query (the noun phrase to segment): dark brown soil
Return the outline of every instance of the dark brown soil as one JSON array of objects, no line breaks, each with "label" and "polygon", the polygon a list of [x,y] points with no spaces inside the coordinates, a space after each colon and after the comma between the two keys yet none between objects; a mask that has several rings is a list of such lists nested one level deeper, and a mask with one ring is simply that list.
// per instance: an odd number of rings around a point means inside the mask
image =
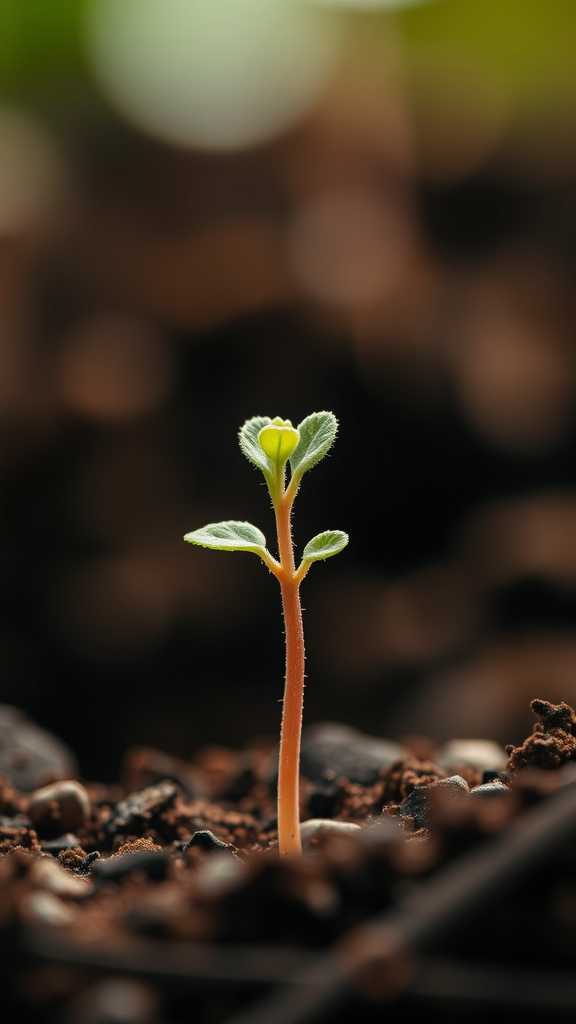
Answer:
[{"label": "dark brown soil", "polygon": [[556,770],[569,761],[576,760],[576,713],[566,704],[554,705],[546,701],[537,699],[531,702],[531,708],[540,718],[540,722],[535,724],[533,732],[520,747],[507,747],[510,774],[514,777],[519,773],[529,768],[547,770]]},{"label": "dark brown soil", "polygon": [[[284,1024],[350,1019],[396,1021],[414,1011],[479,1020],[488,1012],[499,1020],[573,1019],[576,1003],[573,968],[576,951],[576,715],[567,705],[535,700],[531,705],[540,720],[522,746],[509,748],[507,769],[487,772],[462,763],[457,773],[412,753],[383,767],[376,781],[366,786],[326,769],[320,778],[302,782],[302,819],[328,817],[345,831],[310,825],[302,858],[278,857],[274,785],[267,778],[263,751],[206,750],[193,766],[155,750],[129,752],[119,785],[50,780],[43,765],[43,785],[24,793],[5,772],[0,781],[0,949],[6,969],[4,1020],[94,1024],[124,1020],[144,1024],[244,1022]],[[316,971],[314,985],[301,976],[305,965]]]}]

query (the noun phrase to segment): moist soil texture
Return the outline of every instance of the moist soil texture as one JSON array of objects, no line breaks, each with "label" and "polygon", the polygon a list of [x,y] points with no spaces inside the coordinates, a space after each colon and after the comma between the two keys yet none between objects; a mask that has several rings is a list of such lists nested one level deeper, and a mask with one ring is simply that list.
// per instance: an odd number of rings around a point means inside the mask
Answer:
[{"label": "moist soil texture", "polygon": [[303,857],[279,857],[276,827],[276,754],[257,743],[240,752],[219,748],[204,749],[191,764],[150,748],[129,750],[117,785],[78,780],[70,752],[11,707],[0,711],[0,951],[3,967],[1,1020],[78,1024],[304,1024],[316,1021],[404,1021],[409,1013],[468,1020],[573,1020],[576,1010],[576,716],[570,706],[534,699],[535,729],[520,746],[503,749],[491,741],[463,740],[439,748],[421,738],[395,744],[328,722],[304,734],[301,806]]}]

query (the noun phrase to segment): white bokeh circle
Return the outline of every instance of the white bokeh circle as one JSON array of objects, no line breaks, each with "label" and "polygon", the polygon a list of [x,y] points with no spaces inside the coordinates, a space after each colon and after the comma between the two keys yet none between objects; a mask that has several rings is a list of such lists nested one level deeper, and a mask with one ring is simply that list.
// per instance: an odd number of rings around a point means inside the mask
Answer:
[{"label": "white bokeh circle", "polygon": [[257,144],[284,132],[308,113],[324,92],[338,64],[343,36],[340,15],[298,0],[91,0],[87,8],[85,37],[89,65],[103,93],[119,112],[142,130],[175,144],[212,149],[235,149]]}]

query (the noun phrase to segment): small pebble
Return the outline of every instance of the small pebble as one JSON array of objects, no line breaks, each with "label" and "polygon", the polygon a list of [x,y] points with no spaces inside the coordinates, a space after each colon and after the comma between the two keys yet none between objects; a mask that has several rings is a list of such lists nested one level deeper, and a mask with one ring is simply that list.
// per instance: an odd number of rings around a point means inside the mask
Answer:
[{"label": "small pebble", "polygon": [[68,872],[54,859],[46,857],[40,857],[35,862],[29,874],[33,882],[58,896],[74,898],[83,898],[90,895],[93,887],[89,881],[75,876]]},{"label": "small pebble", "polygon": [[314,782],[320,781],[327,770],[334,772],[334,778],[345,777],[349,782],[364,785],[369,785],[377,781],[382,768],[408,755],[407,749],[394,741],[367,735],[347,725],[329,722],[316,724],[306,728],[302,735],[301,758],[300,766],[302,774]]},{"label": "small pebble", "polygon": [[179,787],[172,781],[166,779],[155,785],[147,787],[143,790],[132,793],[116,805],[112,819],[106,823],[106,829],[111,834],[136,832],[141,831],[142,827],[149,823],[154,816],[159,814],[173,803],[179,791]]},{"label": "small pebble", "polygon": [[470,796],[477,798],[489,798],[501,796],[504,793],[510,793],[510,789],[500,779],[494,779],[490,781],[482,784],[471,789]]},{"label": "small pebble", "polygon": [[459,795],[469,793],[469,788],[462,776],[456,775],[424,786],[417,786],[404,800],[400,805],[399,814],[404,817],[413,817],[415,829],[428,827],[429,819],[430,798],[431,792],[439,789]]},{"label": "small pebble", "polygon": [[434,761],[438,766],[448,770],[454,765],[462,764],[475,769],[480,772],[487,770],[500,771],[506,767],[508,758],[504,748],[494,741],[483,739],[454,739],[444,744],[434,757]]},{"label": "small pebble", "polygon": [[65,832],[72,832],[84,826],[91,810],[90,798],[84,786],[74,780],[66,780],[53,783],[31,793],[28,810],[28,814],[35,828],[45,834],[57,836]]},{"label": "small pebble", "polygon": [[361,831],[361,827],[357,824],[351,822],[335,821],[331,819],[313,818],[301,823],[300,830],[303,848],[308,850],[313,848],[313,842],[320,837],[328,834],[341,836],[344,835],[356,835]]},{"label": "small pebble", "polygon": [[71,923],[77,918],[79,912],[78,908],[65,902],[54,894],[48,891],[37,891],[26,894],[23,901],[23,910],[26,915],[41,923],[54,927],[62,927]]}]

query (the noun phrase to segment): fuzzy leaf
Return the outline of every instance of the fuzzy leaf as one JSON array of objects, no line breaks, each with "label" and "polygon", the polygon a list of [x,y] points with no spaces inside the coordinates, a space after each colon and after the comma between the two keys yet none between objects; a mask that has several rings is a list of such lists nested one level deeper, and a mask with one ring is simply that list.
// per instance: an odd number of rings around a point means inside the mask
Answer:
[{"label": "fuzzy leaf", "polygon": [[256,416],[246,421],[239,431],[239,441],[241,449],[248,460],[263,472],[267,477],[271,475],[273,471],[272,463],[261,447],[258,439],[260,431],[272,422],[269,417]]},{"label": "fuzzy leaf", "polygon": [[186,534],[183,540],[197,545],[218,550],[228,550],[251,551],[263,557],[266,552],[266,538],[258,528],[247,522],[237,521],[224,521],[222,522],[209,524],[199,529]]},{"label": "fuzzy leaf", "polygon": [[317,535],[309,541],[304,550],[303,555],[303,562],[308,562],[325,559],[338,553],[348,544],[349,538],[347,534],[342,531],[326,531]]},{"label": "fuzzy leaf", "polygon": [[314,413],[304,419],[297,427],[300,434],[300,440],[290,459],[290,464],[293,477],[300,478],[304,473],[315,465],[325,456],[335,440],[338,426],[336,418],[332,412],[323,411]]}]

